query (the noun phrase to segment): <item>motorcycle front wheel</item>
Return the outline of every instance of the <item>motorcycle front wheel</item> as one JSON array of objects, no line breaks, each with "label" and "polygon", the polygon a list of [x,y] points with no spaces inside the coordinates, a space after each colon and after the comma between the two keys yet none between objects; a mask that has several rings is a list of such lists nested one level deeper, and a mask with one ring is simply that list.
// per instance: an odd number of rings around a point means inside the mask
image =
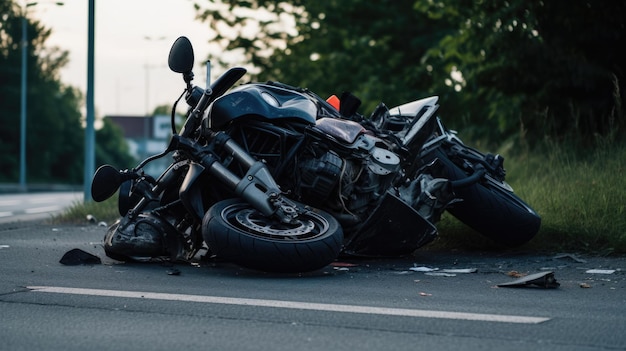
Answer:
[{"label": "motorcycle front wheel", "polygon": [[[472,185],[453,189],[456,197],[462,200],[446,210],[462,222],[481,234],[502,245],[514,247],[528,242],[538,233],[542,219],[534,210],[515,194],[505,182],[500,182],[491,177],[486,177],[481,181]],[[447,157],[446,153],[438,148],[434,154],[443,164],[447,173],[446,177],[452,181],[467,178],[468,174]]]},{"label": "motorcycle front wheel", "polygon": [[336,219],[327,213],[319,210],[307,209],[301,204],[297,205],[304,209],[293,223],[286,224],[265,216],[241,199],[231,199],[218,202],[209,209],[203,220],[202,229],[203,237],[209,248],[216,256],[247,268],[270,272],[292,273],[313,271],[321,268],[334,261],[341,251],[343,240],[343,231]]}]

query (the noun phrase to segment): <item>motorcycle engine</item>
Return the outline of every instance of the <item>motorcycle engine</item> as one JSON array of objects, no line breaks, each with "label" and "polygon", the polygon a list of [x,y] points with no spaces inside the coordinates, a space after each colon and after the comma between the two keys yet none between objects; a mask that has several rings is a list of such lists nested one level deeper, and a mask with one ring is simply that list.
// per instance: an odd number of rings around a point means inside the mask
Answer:
[{"label": "motorcycle engine", "polygon": [[373,142],[366,142],[341,155],[327,147],[318,145],[299,162],[300,179],[299,186],[301,196],[313,205],[340,213],[348,213],[357,216],[366,210],[382,196],[391,184],[400,168],[400,158],[392,152],[381,147],[375,146]]}]

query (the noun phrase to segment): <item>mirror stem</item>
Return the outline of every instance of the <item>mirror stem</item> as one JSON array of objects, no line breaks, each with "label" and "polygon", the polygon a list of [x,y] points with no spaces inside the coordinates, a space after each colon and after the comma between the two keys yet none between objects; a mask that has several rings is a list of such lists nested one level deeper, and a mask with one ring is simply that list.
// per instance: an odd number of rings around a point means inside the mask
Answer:
[{"label": "mirror stem", "polygon": [[206,89],[208,90],[212,89],[210,88],[211,78],[210,76],[211,72],[211,64],[210,60],[207,60],[206,63]]}]

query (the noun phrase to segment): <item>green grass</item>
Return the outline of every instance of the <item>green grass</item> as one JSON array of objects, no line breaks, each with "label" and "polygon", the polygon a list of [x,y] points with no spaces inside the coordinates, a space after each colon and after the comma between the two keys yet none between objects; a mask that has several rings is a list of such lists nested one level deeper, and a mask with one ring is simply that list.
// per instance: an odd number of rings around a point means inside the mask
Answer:
[{"label": "green grass", "polygon": [[87,216],[93,216],[97,222],[103,221],[110,225],[119,217],[119,214],[117,205],[118,197],[116,195],[103,202],[99,203],[94,201],[86,202],[75,202],[64,212],[51,218],[51,223],[79,224],[83,224],[87,223]]},{"label": "green grass", "polygon": [[[587,152],[576,151],[556,145],[547,144],[550,150],[542,154],[532,153],[521,153],[515,156],[507,156],[507,150],[499,151],[506,156],[507,181],[514,187],[516,193],[538,212],[542,219],[542,226],[537,236],[521,249],[581,252],[599,254],[626,253],[626,144],[605,146],[601,146]],[[429,247],[453,249],[501,249],[471,230],[448,214],[444,215],[439,225],[440,237]],[[119,216],[117,212],[117,196],[102,203],[91,202],[86,204],[77,203],[62,215],[54,218],[56,222],[85,223],[86,216],[90,214],[96,217],[98,221],[112,222]]]},{"label": "green grass", "polygon": [[[542,219],[542,225],[539,233],[531,242],[523,247],[540,250],[585,252],[599,254],[626,253],[626,177],[626,145],[600,146],[587,152],[575,151],[555,145],[550,145],[549,150],[543,154],[528,153],[506,159],[507,180],[513,187],[516,193],[538,212]],[[450,216],[443,218],[439,226],[444,245],[471,248],[490,247],[490,243],[477,237],[474,233],[469,233],[462,224]]]}]

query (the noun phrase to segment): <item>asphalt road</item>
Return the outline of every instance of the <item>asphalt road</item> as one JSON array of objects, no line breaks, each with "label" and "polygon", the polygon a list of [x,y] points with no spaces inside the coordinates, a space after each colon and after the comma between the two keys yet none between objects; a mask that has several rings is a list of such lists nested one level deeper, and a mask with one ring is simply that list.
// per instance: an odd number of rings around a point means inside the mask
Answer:
[{"label": "asphalt road", "polygon": [[27,221],[50,218],[50,216],[60,213],[67,207],[76,202],[81,202],[85,196],[81,193],[77,192],[37,192],[34,193],[0,194],[0,223],[7,223],[19,221]]},{"label": "asphalt road", "polygon": [[[198,349],[231,350],[612,350],[626,350],[626,259],[522,252],[480,253],[418,251],[412,257],[374,260],[341,259],[334,264],[316,272],[294,275],[269,274],[240,268],[226,262],[199,260],[188,264],[150,263],[123,263],[106,258],[100,244],[106,228],[95,226],[54,226],[39,222],[0,225],[0,350],[147,350]],[[552,271],[560,287],[549,289],[530,286],[507,288],[496,285],[516,280],[510,275],[542,273]],[[102,263],[70,266],[58,262],[65,253],[75,248],[98,256]],[[469,269],[475,273],[442,273],[444,269]]]}]

